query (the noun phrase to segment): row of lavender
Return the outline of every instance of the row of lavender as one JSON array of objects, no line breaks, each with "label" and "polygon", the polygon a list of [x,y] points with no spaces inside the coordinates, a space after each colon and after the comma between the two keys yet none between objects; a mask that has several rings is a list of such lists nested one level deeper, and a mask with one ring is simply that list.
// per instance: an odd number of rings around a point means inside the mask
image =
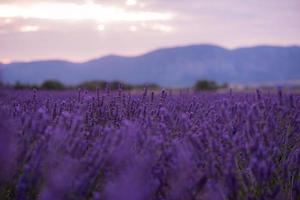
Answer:
[{"label": "row of lavender", "polygon": [[0,129],[0,199],[11,199],[30,200],[34,199],[47,200],[89,199],[98,200],[204,200],[265,199],[300,199],[300,96],[284,94],[279,90],[278,94],[263,93],[247,94],[229,92],[225,94],[214,93],[170,92],[153,93],[146,90],[142,93],[114,92],[107,91],[101,92],[74,91],[64,92],[22,91],[0,91],[1,116]]}]

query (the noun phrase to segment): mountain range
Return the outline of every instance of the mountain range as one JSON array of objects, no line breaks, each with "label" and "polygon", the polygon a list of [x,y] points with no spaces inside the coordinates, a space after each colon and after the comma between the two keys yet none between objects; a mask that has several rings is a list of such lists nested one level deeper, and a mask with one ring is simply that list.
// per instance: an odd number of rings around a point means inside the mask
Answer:
[{"label": "mountain range", "polygon": [[69,85],[77,84],[85,81],[94,80],[102,80],[111,81],[116,80],[134,84],[155,83],[162,86],[181,87],[190,86],[194,84],[197,80],[204,79],[214,80],[220,83],[255,84],[274,83],[289,81],[300,80],[300,46],[258,46],[232,49],[228,49],[213,45],[192,45],[180,47],[159,49],[139,56],[129,57],[111,55],[81,63],[75,63],[59,60],[53,60],[26,62],[18,62],[7,64],[0,64],[2,77],[3,82],[10,83],[20,82],[34,84],[39,84],[46,80],[57,80]]}]

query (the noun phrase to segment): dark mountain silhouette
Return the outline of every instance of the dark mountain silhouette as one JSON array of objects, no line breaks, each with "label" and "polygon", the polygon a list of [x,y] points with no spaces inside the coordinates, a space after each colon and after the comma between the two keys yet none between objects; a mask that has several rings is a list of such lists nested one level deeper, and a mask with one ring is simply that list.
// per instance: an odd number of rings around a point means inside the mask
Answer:
[{"label": "dark mountain silhouette", "polygon": [[74,63],[56,60],[49,61],[21,62],[2,65],[2,74],[4,82],[13,83],[17,82],[30,83],[41,83],[46,80],[55,79],[67,84],[75,84],[89,80],[106,80],[108,81],[117,80],[135,84],[150,83],[155,83],[164,86],[190,86],[200,79],[209,79],[221,82],[248,84],[262,84],[268,82],[274,83],[295,80],[300,80],[300,47],[296,46],[283,47],[275,46],[260,46],[244,48],[239,48],[231,50],[216,46],[210,45],[194,45],[185,47],[167,48],[161,49],[138,56],[134,57],[127,57],[112,55],[82,63]]}]

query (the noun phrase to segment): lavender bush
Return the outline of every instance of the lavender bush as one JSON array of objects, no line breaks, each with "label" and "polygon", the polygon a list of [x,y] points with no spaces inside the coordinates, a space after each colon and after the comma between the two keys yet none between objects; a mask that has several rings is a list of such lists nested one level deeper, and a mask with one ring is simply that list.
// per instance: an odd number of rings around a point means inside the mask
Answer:
[{"label": "lavender bush", "polygon": [[278,94],[262,93],[258,90],[256,94],[232,93],[196,93],[184,91],[179,93],[163,91],[159,93],[148,92],[146,88],[143,93],[131,93],[123,91],[111,92],[109,88],[105,91],[89,92],[80,90],[76,92],[72,91],[59,92],[2,90],[0,94],[0,199],[41,200],[66,200],[70,199],[87,200],[198,200],[271,199],[275,200],[300,199],[300,95],[284,94],[279,90]]}]

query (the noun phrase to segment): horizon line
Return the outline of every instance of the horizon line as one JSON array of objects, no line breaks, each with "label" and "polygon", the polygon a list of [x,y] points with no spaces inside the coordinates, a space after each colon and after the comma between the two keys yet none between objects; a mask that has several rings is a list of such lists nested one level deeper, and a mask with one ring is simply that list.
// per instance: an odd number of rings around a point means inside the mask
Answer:
[{"label": "horizon line", "polygon": [[285,45],[280,44],[276,45],[277,44],[266,44],[262,43],[262,44],[247,45],[243,45],[236,47],[227,47],[213,43],[192,43],[190,44],[180,45],[176,45],[160,47],[148,50],[143,53],[140,53],[132,55],[125,55],[114,53],[108,53],[104,55],[97,57],[92,57],[88,59],[85,59],[81,61],[77,61],[69,59],[59,58],[52,58],[25,60],[14,60],[10,62],[6,63],[4,63],[0,61],[0,65],[6,65],[20,63],[44,62],[50,62],[48,61],[57,62],[65,62],[77,64],[81,64],[95,60],[101,59],[107,57],[113,56],[118,57],[129,58],[133,58],[143,56],[156,51],[177,48],[183,48],[195,46],[212,46],[220,48],[227,50],[232,51],[239,49],[243,49],[261,47],[271,47],[284,48],[288,48],[295,47],[300,48],[300,44],[283,44]]}]

